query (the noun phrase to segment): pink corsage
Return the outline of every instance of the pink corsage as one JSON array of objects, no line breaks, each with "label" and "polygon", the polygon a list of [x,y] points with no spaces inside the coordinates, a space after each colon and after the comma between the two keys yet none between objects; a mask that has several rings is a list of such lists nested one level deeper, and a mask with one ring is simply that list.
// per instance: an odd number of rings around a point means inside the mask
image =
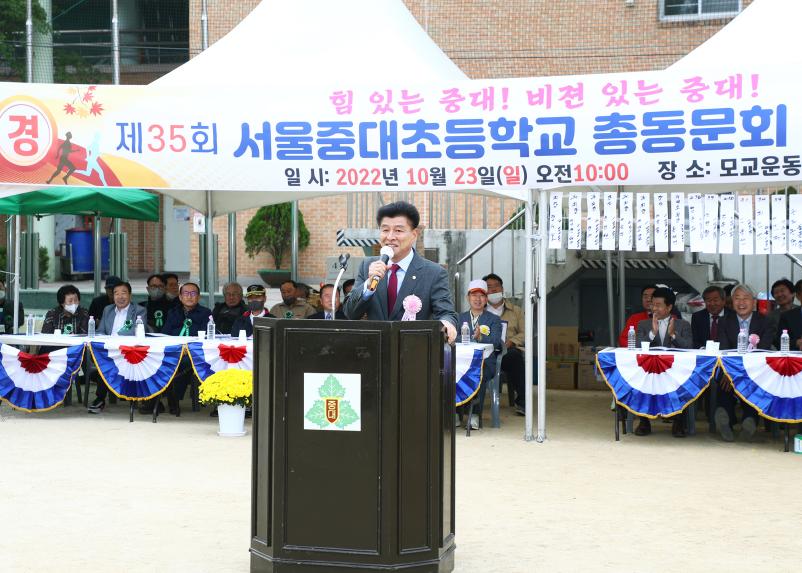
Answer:
[{"label": "pink corsage", "polygon": [[405,311],[401,321],[412,321],[416,320],[416,316],[423,306],[420,298],[415,295],[409,295],[403,299],[402,305]]},{"label": "pink corsage", "polygon": [[756,334],[751,334],[749,337],[749,342],[748,349],[749,351],[753,350],[757,348],[760,341],[760,337]]}]

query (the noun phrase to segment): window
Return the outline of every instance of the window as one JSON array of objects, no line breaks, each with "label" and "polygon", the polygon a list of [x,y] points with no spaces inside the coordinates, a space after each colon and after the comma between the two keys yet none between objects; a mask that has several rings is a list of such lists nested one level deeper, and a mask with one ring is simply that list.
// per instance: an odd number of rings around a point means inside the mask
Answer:
[{"label": "window", "polygon": [[723,18],[730,17],[737,15],[742,10],[742,0],[660,0],[660,19],[669,21],[674,20],[689,20]]}]

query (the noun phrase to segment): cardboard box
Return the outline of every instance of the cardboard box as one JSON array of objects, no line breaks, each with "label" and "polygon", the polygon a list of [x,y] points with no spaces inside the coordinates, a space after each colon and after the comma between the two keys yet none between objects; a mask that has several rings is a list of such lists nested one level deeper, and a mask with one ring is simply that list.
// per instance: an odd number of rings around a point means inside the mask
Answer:
[{"label": "cardboard box", "polygon": [[577,370],[577,388],[580,390],[610,390],[599,374],[597,377],[596,369],[594,364],[585,364],[579,363]]},{"label": "cardboard box", "polygon": [[547,360],[546,378],[547,389],[575,389],[576,385],[576,363],[572,362],[558,361]]},{"label": "cardboard box", "polygon": [[592,363],[595,364],[596,358],[596,348],[593,346],[580,346],[578,354],[578,362],[581,364],[588,364]]},{"label": "cardboard box", "polygon": [[578,327],[547,327],[547,358],[562,361],[577,361],[579,351],[578,332]]}]

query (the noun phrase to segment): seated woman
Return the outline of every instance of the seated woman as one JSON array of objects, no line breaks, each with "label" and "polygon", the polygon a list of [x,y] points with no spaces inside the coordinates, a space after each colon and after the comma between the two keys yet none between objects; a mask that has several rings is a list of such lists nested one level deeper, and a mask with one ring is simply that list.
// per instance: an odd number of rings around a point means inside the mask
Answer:
[{"label": "seated woman", "polygon": [[89,315],[86,308],[80,306],[80,291],[73,285],[64,285],[58,289],[56,295],[58,306],[50,310],[46,313],[41,332],[45,334],[51,334],[58,329],[65,335],[74,334],[87,335]]}]

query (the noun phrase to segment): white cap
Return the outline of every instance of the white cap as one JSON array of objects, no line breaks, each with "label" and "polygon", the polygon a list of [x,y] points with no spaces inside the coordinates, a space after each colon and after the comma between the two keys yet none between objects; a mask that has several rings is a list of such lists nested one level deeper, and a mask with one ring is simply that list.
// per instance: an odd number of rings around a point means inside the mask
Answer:
[{"label": "white cap", "polygon": [[488,287],[486,281],[479,279],[471,280],[468,286],[468,295],[473,291],[477,290],[481,290],[485,294],[487,294]]}]

